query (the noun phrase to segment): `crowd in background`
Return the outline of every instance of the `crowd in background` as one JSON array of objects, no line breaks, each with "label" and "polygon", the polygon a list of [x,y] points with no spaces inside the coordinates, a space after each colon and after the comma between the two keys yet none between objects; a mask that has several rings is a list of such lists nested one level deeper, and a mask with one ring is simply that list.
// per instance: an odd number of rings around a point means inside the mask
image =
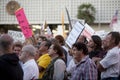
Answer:
[{"label": "crowd in background", "polygon": [[12,37],[11,37],[7,34],[2,34],[0,37],[0,80],[120,80],[120,33],[118,32],[110,32],[102,39],[97,35],[92,35],[90,40],[88,41],[84,35],[80,35],[77,40],[72,46],[72,49],[67,46],[66,46],[64,37],[60,35],[56,35],[55,37],[50,38],[40,35],[36,37],[34,37],[34,40],[30,39],[26,40],[25,44],[20,42],[21,41],[15,42],[14,41]]}]

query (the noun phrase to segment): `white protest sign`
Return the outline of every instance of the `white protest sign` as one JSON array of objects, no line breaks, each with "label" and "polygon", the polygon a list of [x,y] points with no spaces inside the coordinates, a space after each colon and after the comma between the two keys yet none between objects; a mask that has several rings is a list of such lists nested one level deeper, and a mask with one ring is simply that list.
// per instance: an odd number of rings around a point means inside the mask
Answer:
[{"label": "white protest sign", "polygon": [[63,30],[62,25],[58,25],[57,30],[57,35],[63,35]]},{"label": "white protest sign", "polygon": [[90,39],[93,34],[95,33],[94,29],[92,29],[87,23],[83,26],[85,26],[85,28],[82,33],[82,35],[83,35],[89,39]]},{"label": "white protest sign", "polygon": [[8,34],[14,39],[14,42],[19,41],[21,41],[23,43],[25,40],[25,38],[22,32],[10,30],[8,30]]},{"label": "white protest sign", "polygon": [[82,32],[84,28],[84,26],[78,22],[76,22],[76,23],[68,36],[66,40],[67,45],[71,48],[73,44],[74,44],[79,36]]}]

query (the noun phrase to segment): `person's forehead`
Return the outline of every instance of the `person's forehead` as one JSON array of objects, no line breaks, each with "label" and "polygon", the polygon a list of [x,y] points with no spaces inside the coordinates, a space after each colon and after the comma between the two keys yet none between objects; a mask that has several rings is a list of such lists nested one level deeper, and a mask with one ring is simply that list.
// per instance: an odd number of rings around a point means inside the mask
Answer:
[{"label": "person's forehead", "polygon": [[74,46],[71,48],[76,50],[78,48]]},{"label": "person's forehead", "polygon": [[105,39],[111,38],[111,34],[110,34],[108,35],[107,35]]},{"label": "person's forehead", "polygon": [[46,41],[42,41],[41,44],[46,44]]},{"label": "person's forehead", "polygon": [[21,47],[15,46],[14,49],[21,49]]},{"label": "person's forehead", "polygon": [[41,42],[40,46],[45,46],[46,45],[46,41],[42,41],[44,42]]},{"label": "person's forehead", "polygon": [[93,43],[93,39],[91,37],[89,40],[90,43],[92,41]]}]

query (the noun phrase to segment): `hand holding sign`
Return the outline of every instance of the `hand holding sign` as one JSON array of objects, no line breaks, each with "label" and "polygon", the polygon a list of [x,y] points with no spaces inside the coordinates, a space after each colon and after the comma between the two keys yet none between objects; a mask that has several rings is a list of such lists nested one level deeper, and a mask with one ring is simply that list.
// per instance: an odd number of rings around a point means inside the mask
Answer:
[{"label": "hand holding sign", "polygon": [[31,30],[28,22],[24,12],[23,8],[18,9],[15,13],[16,17],[18,21],[22,31],[25,37],[28,38],[32,37],[32,30]]}]

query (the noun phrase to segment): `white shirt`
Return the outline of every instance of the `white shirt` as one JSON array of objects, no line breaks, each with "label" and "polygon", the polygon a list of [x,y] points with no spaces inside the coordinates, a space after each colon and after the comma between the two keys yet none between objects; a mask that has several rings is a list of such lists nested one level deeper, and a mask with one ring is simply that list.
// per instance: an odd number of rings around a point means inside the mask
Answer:
[{"label": "white shirt", "polygon": [[68,48],[64,46],[62,46],[67,52],[67,66],[68,66],[71,60],[72,59],[73,59],[72,55],[71,57],[68,51]]},{"label": "white shirt", "polygon": [[119,48],[117,47],[115,47],[113,48],[107,52],[106,56],[100,61],[100,63],[103,67],[103,68],[107,69],[101,73],[101,78],[104,79],[102,78],[114,77],[118,77],[119,73],[119,61],[120,63],[119,58],[120,58],[119,55]]},{"label": "white shirt", "polygon": [[74,59],[72,59],[67,67],[67,69],[66,69],[68,73],[71,73],[73,67],[77,66],[76,65],[74,61]]},{"label": "white shirt", "polygon": [[64,78],[64,74],[66,67],[65,62],[61,59],[57,59],[54,64],[54,69],[53,80],[63,80]]},{"label": "white shirt", "polygon": [[38,79],[39,75],[39,70],[37,65],[34,59],[32,59],[28,61],[23,64],[22,66],[24,73],[24,75],[23,80],[30,80],[34,78],[34,79]]}]

